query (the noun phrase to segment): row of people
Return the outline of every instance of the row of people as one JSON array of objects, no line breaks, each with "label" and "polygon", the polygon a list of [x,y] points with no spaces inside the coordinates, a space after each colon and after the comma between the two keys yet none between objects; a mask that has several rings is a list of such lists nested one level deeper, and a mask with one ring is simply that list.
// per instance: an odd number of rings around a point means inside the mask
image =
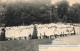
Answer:
[{"label": "row of people", "polygon": [[[39,37],[41,35],[39,34],[44,34],[44,31],[48,36],[52,34],[59,34],[64,33],[65,34],[72,33],[73,32],[73,28],[62,28],[64,29],[57,28],[53,28],[49,29],[47,28],[43,28],[41,29],[37,29],[37,33]],[[33,29],[13,29],[15,30],[11,29],[10,30],[6,30],[6,32],[5,32],[7,37],[12,37],[15,36],[13,37],[20,36],[28,36],[29,34],[33,34]]]},{"label": "row of people", "polygon": [[[46,39],[50,38],[53,39],[57,38],[62,37],[73,35],[76,35],[75,31],[74,33],[68,34],[59,34],[61,35],[56,34],[48,36],[44,34],[44,35],[37,36],[39,40],[40,39]],[[6,40],[28,40],[33,39],[31,34],[30,33],[28,37],[26,36],[20,37],[14,38],[16,37],[12,37],[8,38],[7,36]]]},{"label": "row of people", "polygon": [[[31,30],[32,29],[28,30],[30,29],[25,29],[27,26],[23,27],[25,26],[20,27],[22,26],[18,27],[9,27],[9,31],[6,27],[6,33],[5,31],[6,35],[6,36],[10,37],[9,36],[15,37],[15,36],[19,37],[20,36],[25,36],[23,35],[28,36],[30,31],[31,35],[33,33],[33,29]],[[47,35],[49,36],[53,34],[59,34],[57,35],[63,34],[61,33],[62,31],[64,35],[65,34],[68,34],[72,32],[73,28],[71,26],[71,29],[67,28],[59,28],[52,26],[55,28],[51,28],[49,29],[45,27],[42,27],[42,29],[37,29],[38,35],[39,37],[41,32],[41,34],[43,34],[45,33],[43,32],[47,32],[45,34]],[[42,26],[42,25],[41,24],[41,26]],[[28,26],[28,27],[29,27],[30,26]],[[2,30],[1,29],[1,31],[2,31]],[[67,33],[67,32],[68,32],[69,33]],[[1,36],[2,38],[2,35]]]}]

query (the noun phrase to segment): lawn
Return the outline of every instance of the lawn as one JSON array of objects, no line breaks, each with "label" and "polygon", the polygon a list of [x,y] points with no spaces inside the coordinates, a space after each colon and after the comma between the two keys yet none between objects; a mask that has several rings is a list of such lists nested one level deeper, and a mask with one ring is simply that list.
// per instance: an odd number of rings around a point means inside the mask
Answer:
[{"label": "lawn", "polygon": [[42,45],[46,44],[44,45],[51,44],[80,44],[80,34],[76,34],[78,35],[67,36],[63,37],[59,37],[55,39],[38,39],[24,40],[14,40],[4,41],[0,41],[0,51],[39,51],[38,46],[38,45]]},{"label": "lawn", "polygon": [[50,39],[35,39],[33,40],[16,40],[4,41],[0,41],[0,51],[38,51],[39,49],[38,50],[38,45],[43,44],[51,44],[52,40]]}]

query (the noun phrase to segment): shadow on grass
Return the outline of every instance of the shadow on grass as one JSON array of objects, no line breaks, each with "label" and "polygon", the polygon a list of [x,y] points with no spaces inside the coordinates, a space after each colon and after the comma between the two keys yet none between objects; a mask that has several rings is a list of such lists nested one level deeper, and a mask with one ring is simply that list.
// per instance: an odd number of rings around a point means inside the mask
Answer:
[{"label": "shadow on grass", "polygon": [[39,50],[38,47],[40,45],[45,45],[43,44],[47,45],[45,44],[51,44],[52,43],[52,39],[33,39],[31,40],[16,40],[4,41],[0,41],[0,50],[3,51],[38,51]]}]

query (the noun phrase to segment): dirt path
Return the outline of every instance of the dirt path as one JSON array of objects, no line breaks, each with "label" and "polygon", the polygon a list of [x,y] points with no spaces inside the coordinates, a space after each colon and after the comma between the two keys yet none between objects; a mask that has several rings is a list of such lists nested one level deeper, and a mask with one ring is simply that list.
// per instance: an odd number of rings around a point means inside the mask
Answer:
[{"label": "dirt path", "polygon": [[80,34],[76,35],[75,35],[64,37],[57,38],[51,42],[53,43],[51,44],[80,44]]}]

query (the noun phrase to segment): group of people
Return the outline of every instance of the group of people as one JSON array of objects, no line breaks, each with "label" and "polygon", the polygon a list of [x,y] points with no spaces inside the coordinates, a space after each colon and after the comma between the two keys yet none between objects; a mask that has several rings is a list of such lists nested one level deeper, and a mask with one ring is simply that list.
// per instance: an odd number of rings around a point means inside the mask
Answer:
[{"label": "group of people", "polygon": [[[73,28],[69,25],[64,25],[64,24],[60,26],[57,24],[47,24],[43,25],[39,24],[41,25],[36,25],[37,29],[37,31],[38,39],[51,38],[55,38],[59,36],[60,37],[67,36],[68,33],[69,35],[69,31],[70,32],[72,36],[74,34],[74,31],[70,31],[72,30],[75,28]],[[5,40],[7,38],[7,41],[9,39],[10,40],[23,39],[32,39],[33,27],[35,26],[32,25],[30,26],[23,26],[15,27],[11,27],[1,28],[0,40]],[[5,36],[6,33],[7,37]],[[59,26],[59,27],[58,28],[58,26]],[[6,31],[5,32],[5,30],[6,30]],[[62,33],[62,31],[63,31],[63,32]],[[9,37],[8,38],[8,36],[9,36]],[[6,38],[5,39],[5,37],[6,37]]]}]

